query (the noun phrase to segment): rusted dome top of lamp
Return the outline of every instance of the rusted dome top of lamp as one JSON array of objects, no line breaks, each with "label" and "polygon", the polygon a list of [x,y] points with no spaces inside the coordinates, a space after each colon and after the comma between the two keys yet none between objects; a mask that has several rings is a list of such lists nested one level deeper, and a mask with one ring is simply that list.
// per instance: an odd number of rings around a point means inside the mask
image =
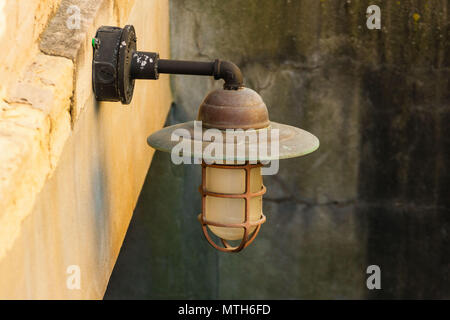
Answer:
[{"label": "rusted dome top of lamp", "polygon": [[202,125],[207,128],[228,129],[259,129],[268,127],[270,123],[267,108],[260,95],[250,88],[243,87],[237,90],[228,90],[220,89],[210,92],[202,102],[199,109],[197,120],[202,121]]},{"label": "rusted dome top of lamp", "polygon": [[[311,153],[319,147],[319,140],[309,132],[295,127],[270,121],[267,108],[260,95],[252,89],[244,87],[235,90],[218,89],[209,93],[200,105],[197,120],[202,122],[202,136],[197,138],[194,134],[195,122],[191,121],[166,127],[150,135],[147,140],[149,145],[160,151],[171,152],[173,147],[179,143],[181,139],[185,139],[192,144],[192,148],[184,153],[184,157],[203,157],[205,148],[215,143],[220,143],[225,150],[219,155],[212,155],[210,160],[272,160],[296,157]],[[236,153],[230,157],[225,151],[226,145],[230,141],[226,141],[226,129],[244,129],[235,131],[235,136],[248,135],[253,129],[256,134],[267,134],[267,154],[253,153],[249,151],[258,147],[259,139],[252,142],[245,138],[245,156]],[[222,141],[217,141],[203,134],[207,130],[213,128],[219,130],[223,137]],[[278,152],[270,153],[275,136],[274,130],[278,130]],[[196,141],[201,140],[202,146],[201,151],[193,146]],[[189,132],[190,138],[186,138],[185,132]]]}]

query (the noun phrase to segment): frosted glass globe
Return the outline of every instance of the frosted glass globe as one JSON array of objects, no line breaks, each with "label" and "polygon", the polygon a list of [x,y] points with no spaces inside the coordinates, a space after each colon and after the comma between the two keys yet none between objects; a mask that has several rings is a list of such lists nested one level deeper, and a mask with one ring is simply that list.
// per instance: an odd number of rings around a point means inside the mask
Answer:
[{"label": "frosted glass globe", "polygon": [[[206,196],[205,211],[206,220],[213,222],[232,224],[243,223],[245,220],[245,199],[222,198],[210,196]],[[245,169],[229,169],[206,167],[206,190],[210,192],[229,194],[240,194],[245,193],[246,188]],[[243,238],[244,232],[244,228],[219,227],[208,225],[208,227],[215,235],[226,240],[239,240]],[[260,219],[262,211],[262,196],[258,196],[249,199],[250,204],[249,217],[250,221],[256,221]],[[261,168],[257,167],[250,170],[250,192],[257,192],[261,190],[262,184]],[[249,235],[255,230],[256,226],[249,228]]]}]

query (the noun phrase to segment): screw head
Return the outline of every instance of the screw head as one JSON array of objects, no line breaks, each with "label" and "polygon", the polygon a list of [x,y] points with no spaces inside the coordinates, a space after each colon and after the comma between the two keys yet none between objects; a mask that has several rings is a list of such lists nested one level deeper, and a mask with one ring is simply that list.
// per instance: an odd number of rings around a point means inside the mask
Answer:
[{"label": "screw head", "polygon": [[98,49],[100,44],[100,40],[96,38],[92,38],[92,46],[94,49]]}]

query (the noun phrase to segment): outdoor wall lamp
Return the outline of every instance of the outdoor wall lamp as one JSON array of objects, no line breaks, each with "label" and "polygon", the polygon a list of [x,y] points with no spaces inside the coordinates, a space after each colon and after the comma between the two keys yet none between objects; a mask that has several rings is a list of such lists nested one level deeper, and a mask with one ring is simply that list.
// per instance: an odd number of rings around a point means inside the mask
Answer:
[{"label": "outdoor wall lamp", "polygon": [[[93,65],[93,88],[97,101],[120,101],[124,104],[129,104],[132,98],[135,79],[158,79],[160,73],[198,75],[206,75],[225,80],[223,89],[215,90],[209,93],[200,106],[197,120],[166,127],[150,135],[147,140],[149,145],[160,151],[171,152],[173,159],[191,159],[202,165],[202,182],[199,190],[202,196],[202,212],[198,217],[205,237],[214,248],[226,252],[237,252],[248,246],[255,238],[266,219],[262,211],[262,196],[267,191],[262,181],[262,172],[264,164],[276,162],[280,159],[302,156],[312,152],[318,148],[319,140],[310,133],[298,128],[270,121],[266,105],[257,92],[243,86],[243,78],[240,70],[234,63],[218,60],[211,62],[180,61],[160,59],[158,53],[137,51],[135,30],[132,25],[123,28],[104,26],[99,28],[93,41],[94,52]],[[208,233],[208,229],[219,238],[223,246],[216,243]],[[239,241],[235,246],[229,241]]]}]

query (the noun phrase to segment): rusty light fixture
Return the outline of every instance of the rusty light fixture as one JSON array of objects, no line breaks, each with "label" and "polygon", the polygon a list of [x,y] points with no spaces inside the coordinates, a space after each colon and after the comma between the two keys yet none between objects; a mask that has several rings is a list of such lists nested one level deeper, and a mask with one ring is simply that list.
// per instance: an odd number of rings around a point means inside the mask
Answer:
[{"label": "rusty light fixture", "polygon": [[[176,150],[178,156],[193,159],[201,159],[202,173],[202,182],[199,190],[202,197],[202,212],[198,217],[205,237],[214,248],[224,252],[237,252],[248,246],[255,238],[266,219],[262,211],[262,196],[267,191],[263,184],[261,170],[264,162],[301,156],[312,152],[318,148],[319,140],[309,132],[298,128],[270,121],[267,108],[261,97],[254,91],[243,86],[243,79],[240,69],[233,63],[219,60],[204,62],[169,60],[160,59],[158,53],[136,51],[136,37],[133,25],[122,28],[105,26],[98,29],[96,36],[93,40],[94,53],[93,64],[93,87],[97,101],[120,101],[124,104],[129,104],[132,98],[135,79],[158,79],[160,73],[214,76],[225,81],[223,88],[210,92],[200,106],[196,121],[201,121],[201,128],[195,120],[163,128],[148,137],[148,144],[158,150],[172,153]],[[222,246],[215,242],[209,234],[208,229],[220,239]],[[182,139],[188,148],[177,149]],[[233,133],[231,141],[227,137],[229,132]],[[196,129],[200,130],[200,135],[196,134]],[[236,245],[229,241],[239,241]],[[251,136],[257,139],[246,139]]]}]

